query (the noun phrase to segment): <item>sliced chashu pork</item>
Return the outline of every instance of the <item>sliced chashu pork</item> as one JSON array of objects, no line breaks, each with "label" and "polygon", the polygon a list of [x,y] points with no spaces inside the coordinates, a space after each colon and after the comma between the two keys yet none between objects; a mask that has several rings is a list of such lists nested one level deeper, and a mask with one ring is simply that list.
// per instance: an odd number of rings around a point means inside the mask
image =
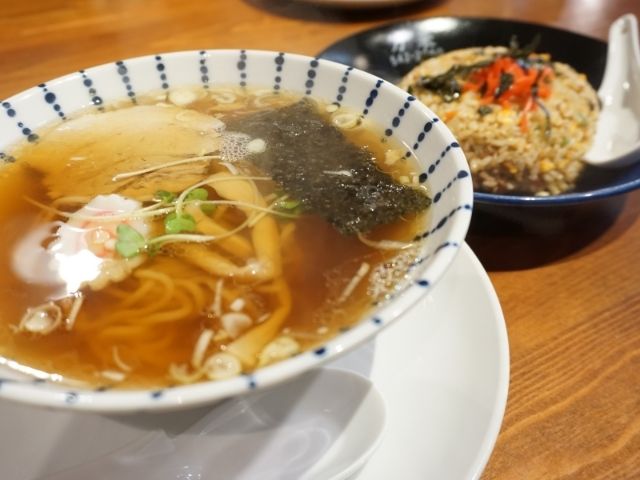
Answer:
[{"label": "sliced chashu pork", "polygon": [[118,193],[124,196],[148,200],[157,190],[180,191],[202,179],[208,173],[209,161],[195,162],[161,169],[149,174],[114,181],[115,175],[144,169],[189,157],[218,151],[221,143],[222,122],[214,117],[191,110],[168,106],[136,106],[104,113],[87,114],[65,122],[44,133],[38,143],[25,150],[21,160],[43,174],[43,182],[51,198],[66,196],[94,196],[100,194]]}]

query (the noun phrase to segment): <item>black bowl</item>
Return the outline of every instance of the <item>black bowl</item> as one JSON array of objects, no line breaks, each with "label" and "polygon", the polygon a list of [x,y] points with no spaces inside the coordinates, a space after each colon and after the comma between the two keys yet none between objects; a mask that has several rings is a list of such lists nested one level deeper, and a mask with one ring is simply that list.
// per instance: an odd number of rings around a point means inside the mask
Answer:
[{"label": "black bowl", "polygon": [[[536,51],[550,53],[554,60],[568,64],[586,75],[591,84],[597,89],[602,80],[607,57],[607,44],[600,40],[565,30],[532,23],[486,18],[456,17],[433,17],[420,20],[391,23],[361,32],[333,44],[320,53],[320,57],[350,65],[365,70],[395,84],[421,60],[443,52],[466,47],[492,45],[507,45],[515,35],[521,45],[530,42],[536,35],[540,34],[540,44]],[[565,194],[542,197],[484,193],[478,191],[473,195],[477,206],[545,206],[572,205],[612,197],[640,187],[640,161],[634,165],[619,169],[609,169],[587,166],[574,191]]]}]

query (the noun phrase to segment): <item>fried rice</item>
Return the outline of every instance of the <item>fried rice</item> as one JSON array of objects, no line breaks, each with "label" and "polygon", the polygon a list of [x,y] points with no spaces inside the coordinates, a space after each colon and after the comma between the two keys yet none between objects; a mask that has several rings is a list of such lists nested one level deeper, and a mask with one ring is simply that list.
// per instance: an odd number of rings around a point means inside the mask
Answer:
[{"label": "fried rice", "polygon": [[[581,159],[591,144],[599,111],[597,95],[584,76],[565,64],[551,61],[547,55],[529,54],[528,60],[547,65],[553,73],[549,80],[550,94],[545,98],[535,98],[538,108],[525,110],[520,104],[504,102],[489,103],[478,91],[463,90],[453,97],[424,87],[424,79],[453,72],[452,67],[488,63],[493,59],[510,54],[506,47],[475,47],[452,51],[424,61],[407,74],[400,84],[436,113],[449,127],[461,145],[469,163],[475,188],[482,192],[539,195],[555,195],[572,190],[585,164]],[[460,83],[465,82],[469,72],[462,67],[463,74],[455,76]]]}]

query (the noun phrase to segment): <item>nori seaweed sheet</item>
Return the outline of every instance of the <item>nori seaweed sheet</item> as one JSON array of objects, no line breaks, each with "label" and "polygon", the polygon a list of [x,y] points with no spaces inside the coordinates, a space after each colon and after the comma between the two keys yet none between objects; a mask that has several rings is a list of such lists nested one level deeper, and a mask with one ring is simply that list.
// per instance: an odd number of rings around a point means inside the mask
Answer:
[{"label": "nori seaweed sheet", "polygon": [[260,112],[240,118],[226,127],[230,130],[245,133],[255,138],[264,138],[267,142],[266,152],[250,155],[250,160],[274,179],[288,195],[300,201],[305,210],[319,214],[344,234],[352,234],[369,231],[375,226],[393,222],[403,215],[418,212],[429,207],[431,200],[426,193],[397,182],[388,174],[378,169],[370,152],[351,143],[339,129],[326,122],[309,100],[302,100],[292,105],[273,110]]}]

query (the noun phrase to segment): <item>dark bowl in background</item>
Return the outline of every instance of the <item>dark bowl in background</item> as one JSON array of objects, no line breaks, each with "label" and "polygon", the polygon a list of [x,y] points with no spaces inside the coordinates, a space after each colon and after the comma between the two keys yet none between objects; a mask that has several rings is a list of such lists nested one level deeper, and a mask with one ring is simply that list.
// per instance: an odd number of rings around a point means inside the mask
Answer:
[{"label": "dark bowl in background", "polygon": [[[319,53],[320,57],[347,64],[367,71],[392,83],[398,83],[403,76],[423,59],[451,50],[475,46],[498,45],[508,46],[512,38],[516,37],[521,45],[525,45],[539,35],[541,39],[536,51],[550,53],[554,60],[568,64],[585,75],[596,90],[602,81],[607,55],[607,43],[600,40],[569,31],[538,24],[516,21],[487,18],[461,17],[432,17],[418,20],[390,23],[352,35],[335,43]],[[544,197],[511,195],[476,192],[473,197],[477,206],[547,206],[572,205],[606,198],[624,193],[640,187],[640,163],[621,169],[607,169],[587,166],[575,190],[569,193]]]},{"label": "dark bowl in background", "polygon": [[[562,258],[579,253],[588,247],[597,248],[599,238],[603,238],[625,206],[628,196],[624,194],[640,187],[640,162],[620,169],[609,169],[587,166],[575,190],[569,193],[544,197],[497,194],[474,192],[474,212],[467,240],[487,270],[509,270],[530,268],[554,262]],[[417,20],[390,23],[354,34],[335,43],[319,53],[320,57],[344,63],[370,72],[392,83],[398,83],[403,76],[423,59],[451,50],[475,46],[508,45],[514,36],[524,46],[540,34],[540,42],[535,51],[550,53],[554,60],[568,64],[586,75],[595,90],[601,83],[606,63],[607,42],[573,32],[539,24],[491,18],[461,17],[432,17]]]}]

